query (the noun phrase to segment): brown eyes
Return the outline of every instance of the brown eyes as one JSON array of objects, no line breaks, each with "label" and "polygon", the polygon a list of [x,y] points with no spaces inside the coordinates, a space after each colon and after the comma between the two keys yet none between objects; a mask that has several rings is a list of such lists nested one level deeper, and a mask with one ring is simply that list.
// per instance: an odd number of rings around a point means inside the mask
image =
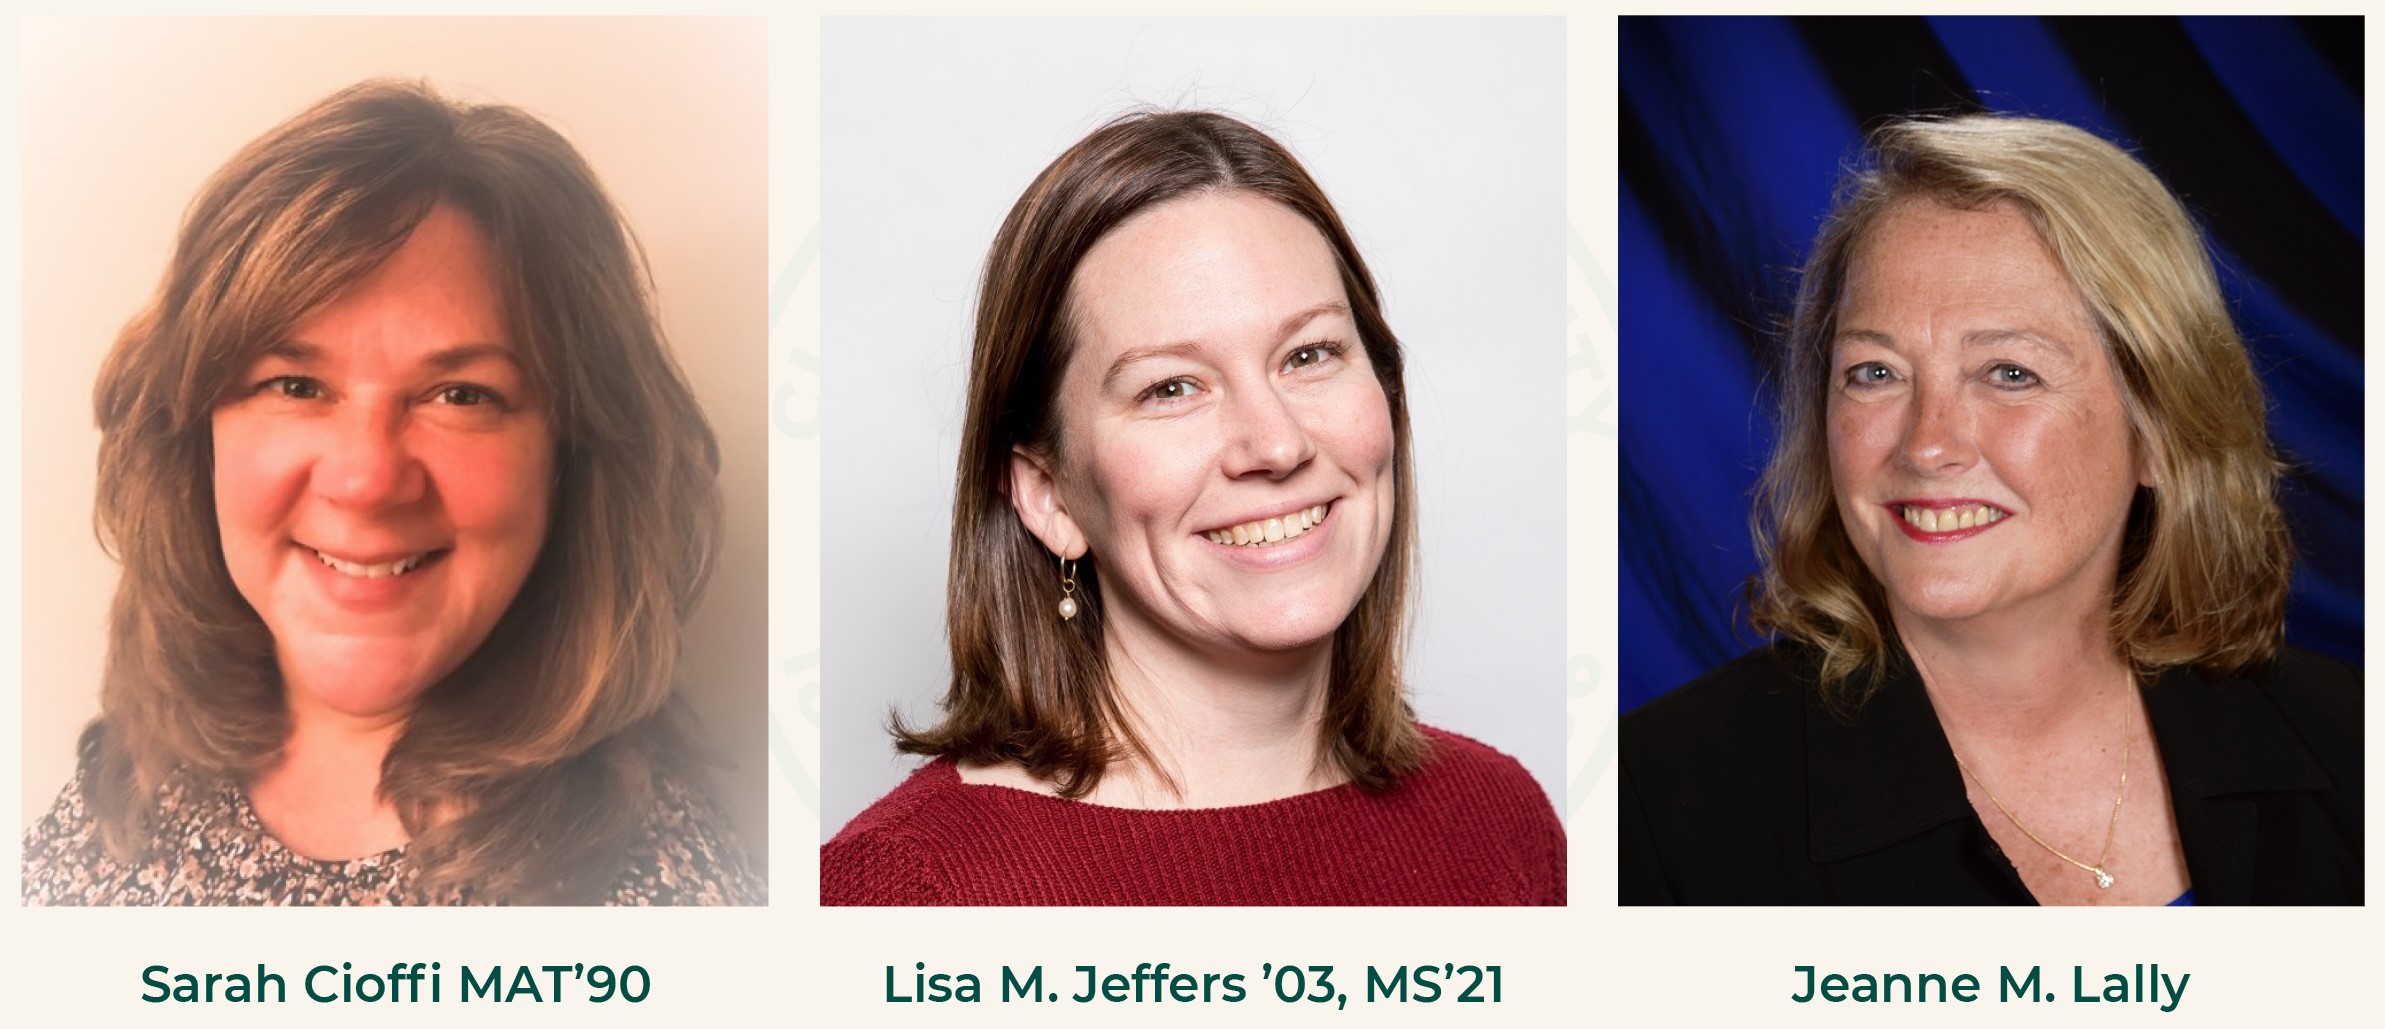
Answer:
[{"label": "brown eyes", "polygon": [[457,406],[477,406],[500,403],[501,399],[493,392],[481,387],[469,385],[450,385],[440,389],[437,394],[439,401],[446,404]]},{"label": "brown eyes", "polygon": [[1189,380],[1179,378],[1163,381],[1152,386],[1144,391],[1142,398],[1148,400],[1170,401],[1186,399],[1198,393],[1200,388]]},{"label": "brown eyes", "polygon": [[1321,364],[1342,352],[1342,347],[1338,344],[1311,344],[1294,351],[1287,359],[1286,369],[1296,369],[1310,367]]},{"label": "brown eyes", "polygon": [[[328,390],[319,379],[298,375],[278,375],[261,380],[251,389],[254,395],[293,401],[313,401],[327,398]],[[435,388],[427,396],[432,402],[444,406],[468,408],[490,407],[501,408],[505,403],[505,398],[495,390],[475,384],[447,384]]]},{"label": "brown eyes", "polygon": [[321,382],[305,376],[283,375],[271,377],[257,384],[253,391],[260,394],[269,394],[286,399],[299,400],[308,400],[320,398],[324,392]]}]

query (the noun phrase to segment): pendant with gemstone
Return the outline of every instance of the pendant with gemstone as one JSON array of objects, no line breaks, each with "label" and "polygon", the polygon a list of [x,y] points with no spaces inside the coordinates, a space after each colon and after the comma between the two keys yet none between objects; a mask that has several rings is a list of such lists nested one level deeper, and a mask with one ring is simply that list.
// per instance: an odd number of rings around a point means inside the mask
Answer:
[{"label": "pendant with gemstone", "polygon": [[2113,885],[2115,880],[2109,873],[2099,869],[2093,869],[2098,888],[2108,889]]}]

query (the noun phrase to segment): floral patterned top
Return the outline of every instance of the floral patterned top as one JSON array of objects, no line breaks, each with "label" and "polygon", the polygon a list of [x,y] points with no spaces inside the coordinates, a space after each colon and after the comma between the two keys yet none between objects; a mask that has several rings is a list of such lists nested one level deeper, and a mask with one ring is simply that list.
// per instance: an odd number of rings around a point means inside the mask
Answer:
[{"label": "floral patterned top", "polygon": [[[316,860],[291,851],[264,827],[237,782],[207,783],[190,774],[175,776],[160,790],[152,855],[145,863],[128,865],[115,860],[102,844],[84,799],[84,774],[80,769],[47,815],[27,832],[23,847],[23,898],[27,905],[372,905],[410,903],[404,847],[350,860]],[[681,781],[665,778],[646,822],[646,834],[604,902],[613,905],[747,905],[763,903],[764,890],[711,804]],[[442,903],[470,903],[466,889],[437,898]]]}]

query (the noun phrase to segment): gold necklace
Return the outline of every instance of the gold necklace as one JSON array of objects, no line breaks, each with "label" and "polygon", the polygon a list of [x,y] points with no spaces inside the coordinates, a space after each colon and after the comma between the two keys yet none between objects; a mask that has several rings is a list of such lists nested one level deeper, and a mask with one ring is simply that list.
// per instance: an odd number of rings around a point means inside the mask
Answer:
[{"label": "gold necklace", "polygon": [[2130,764],[2130,710],[2133,706],[2124,692],[2122,719],[2123,739],[2123,766],[2104,845],[2095,864],[2089,864],[2072,857],[2054,847],[2022,824],[1965,763],[1959,754],[1954,755],[1958,766],[2008,820],[2031,841],[2063,861],[2093,874],[2098,888],[2109,889],[2114,883],[2114,877],[2106,870],[2110,851],[2125,794]]}]

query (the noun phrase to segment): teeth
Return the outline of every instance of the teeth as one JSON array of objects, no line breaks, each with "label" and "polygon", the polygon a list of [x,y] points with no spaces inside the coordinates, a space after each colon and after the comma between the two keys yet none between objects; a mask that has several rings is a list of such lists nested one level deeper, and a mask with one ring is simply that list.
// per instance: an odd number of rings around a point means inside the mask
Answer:
[{"label": "teeth", "polygon": [[1950,532],[1992,524],[2005,518],[2005,512],[1983,505],[1970,505],[1959,508],[1944,509],[1910,506],[1901,507],[1901,515],[1908,523],[1925,532]]},{"label": "teeth", "polygon": [[405,574],[420,566],[429,557],[428,553],[414,555],[388,563],[367,565],[340,559],[319,551],[312,551],[318,560],[327,567],[344,575],[367,579],[373,579]]},{"label": "teeth", "polygon": [[1286,515],[1237,525],[1227,529],[1211,531],[1204,534],[1211,542],[1228,546],[1265,546],[1300,536],[1322,522],[1327,515],[1328,505],[1321,504]]}]

